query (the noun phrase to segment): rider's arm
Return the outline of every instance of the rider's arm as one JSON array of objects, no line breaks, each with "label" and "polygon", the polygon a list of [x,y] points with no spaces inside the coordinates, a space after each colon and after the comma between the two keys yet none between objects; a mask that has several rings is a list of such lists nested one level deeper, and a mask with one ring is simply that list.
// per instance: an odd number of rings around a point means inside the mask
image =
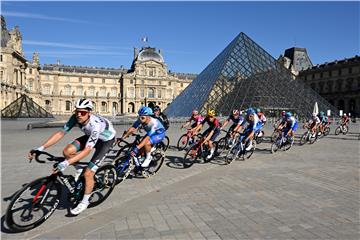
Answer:
[{"label": "rider's arm", "polygon": [[138,129],[134,127],[130,127],[123,135],[122,138],[124,138],[124,139],[128,137],[129,137],[129,135],[137,131],[135,130]]},{"label": "rider's arm", "polygon": [[222,129],[226,126],[229,121],[227,118],[222,125],[223,126],[219,129]]},{"label": "rider's arm", "polygon": [[45,149],[55,144],[59,141],[65,136],[66,132],[65,132],[61,130],[56,132],[46,140],[42,145],[44,148]]}]

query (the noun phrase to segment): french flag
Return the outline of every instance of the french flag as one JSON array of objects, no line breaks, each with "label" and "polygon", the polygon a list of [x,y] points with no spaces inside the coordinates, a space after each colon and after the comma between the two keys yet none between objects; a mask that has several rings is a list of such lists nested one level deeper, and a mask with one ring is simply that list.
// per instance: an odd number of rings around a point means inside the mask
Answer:
[{"label": "french flag", "polygon": [[143,42],[147,42],[148,41],[148,37],[142,37],[141,40]]}]

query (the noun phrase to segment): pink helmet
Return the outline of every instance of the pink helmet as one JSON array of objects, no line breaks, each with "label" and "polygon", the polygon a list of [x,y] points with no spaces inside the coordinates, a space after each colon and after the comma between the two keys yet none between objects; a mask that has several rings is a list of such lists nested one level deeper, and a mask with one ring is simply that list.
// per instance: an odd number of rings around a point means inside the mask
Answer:
[{"label": "pink helmet", "polygon": [[192,113],[192,115],[198,115],[200,113],[196,110],[193,110]]},{"label": "pink helmet", "polygon": [[233,116],[234,115],[239,115],[239,110],[235,109],[232,111]]}]

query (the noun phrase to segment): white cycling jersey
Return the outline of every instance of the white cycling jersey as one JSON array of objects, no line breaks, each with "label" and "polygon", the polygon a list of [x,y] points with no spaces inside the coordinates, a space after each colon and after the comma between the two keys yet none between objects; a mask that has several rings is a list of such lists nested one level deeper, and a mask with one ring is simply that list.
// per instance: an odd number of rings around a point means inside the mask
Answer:
[{"label": "white cycling jersey", "polygon": [[64,125],[63,129],[65,132],[69,132],[76,124],[81,130],[81,131],[85,133],[85,135],[89,136],[89,138],[86,144],[86,148],[87,147],[93,148],[99,139],[103,141],[108,141],[114,138],[116,134],[116,132],[111,122],[107,119],[101,116],[91,114],[88,123],[85,125],[81,125],[81,124],[77,122],[75,114],[73,114],[65,125]]}]

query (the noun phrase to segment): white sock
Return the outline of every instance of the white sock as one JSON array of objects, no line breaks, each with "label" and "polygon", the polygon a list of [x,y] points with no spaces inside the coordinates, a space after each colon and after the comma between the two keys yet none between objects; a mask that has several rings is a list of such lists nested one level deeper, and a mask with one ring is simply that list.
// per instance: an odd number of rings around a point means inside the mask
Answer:
[{"label": "white sock", "polygon": [[211,147],[210,153],[213,154],[215,150],[214,146],[212,149]]},{"label": "white sock", "polygon": [[142,165],[144,167],[148,167],[148,166],[150,163],[152,159],[151,152],[150,153],[146,153],[146,158]]},{"label": "white sock", "polygon": [[84,194],[82,201],[83,203],[88,204],[89,204],[89,199],[91,195],[92,194]]}]

